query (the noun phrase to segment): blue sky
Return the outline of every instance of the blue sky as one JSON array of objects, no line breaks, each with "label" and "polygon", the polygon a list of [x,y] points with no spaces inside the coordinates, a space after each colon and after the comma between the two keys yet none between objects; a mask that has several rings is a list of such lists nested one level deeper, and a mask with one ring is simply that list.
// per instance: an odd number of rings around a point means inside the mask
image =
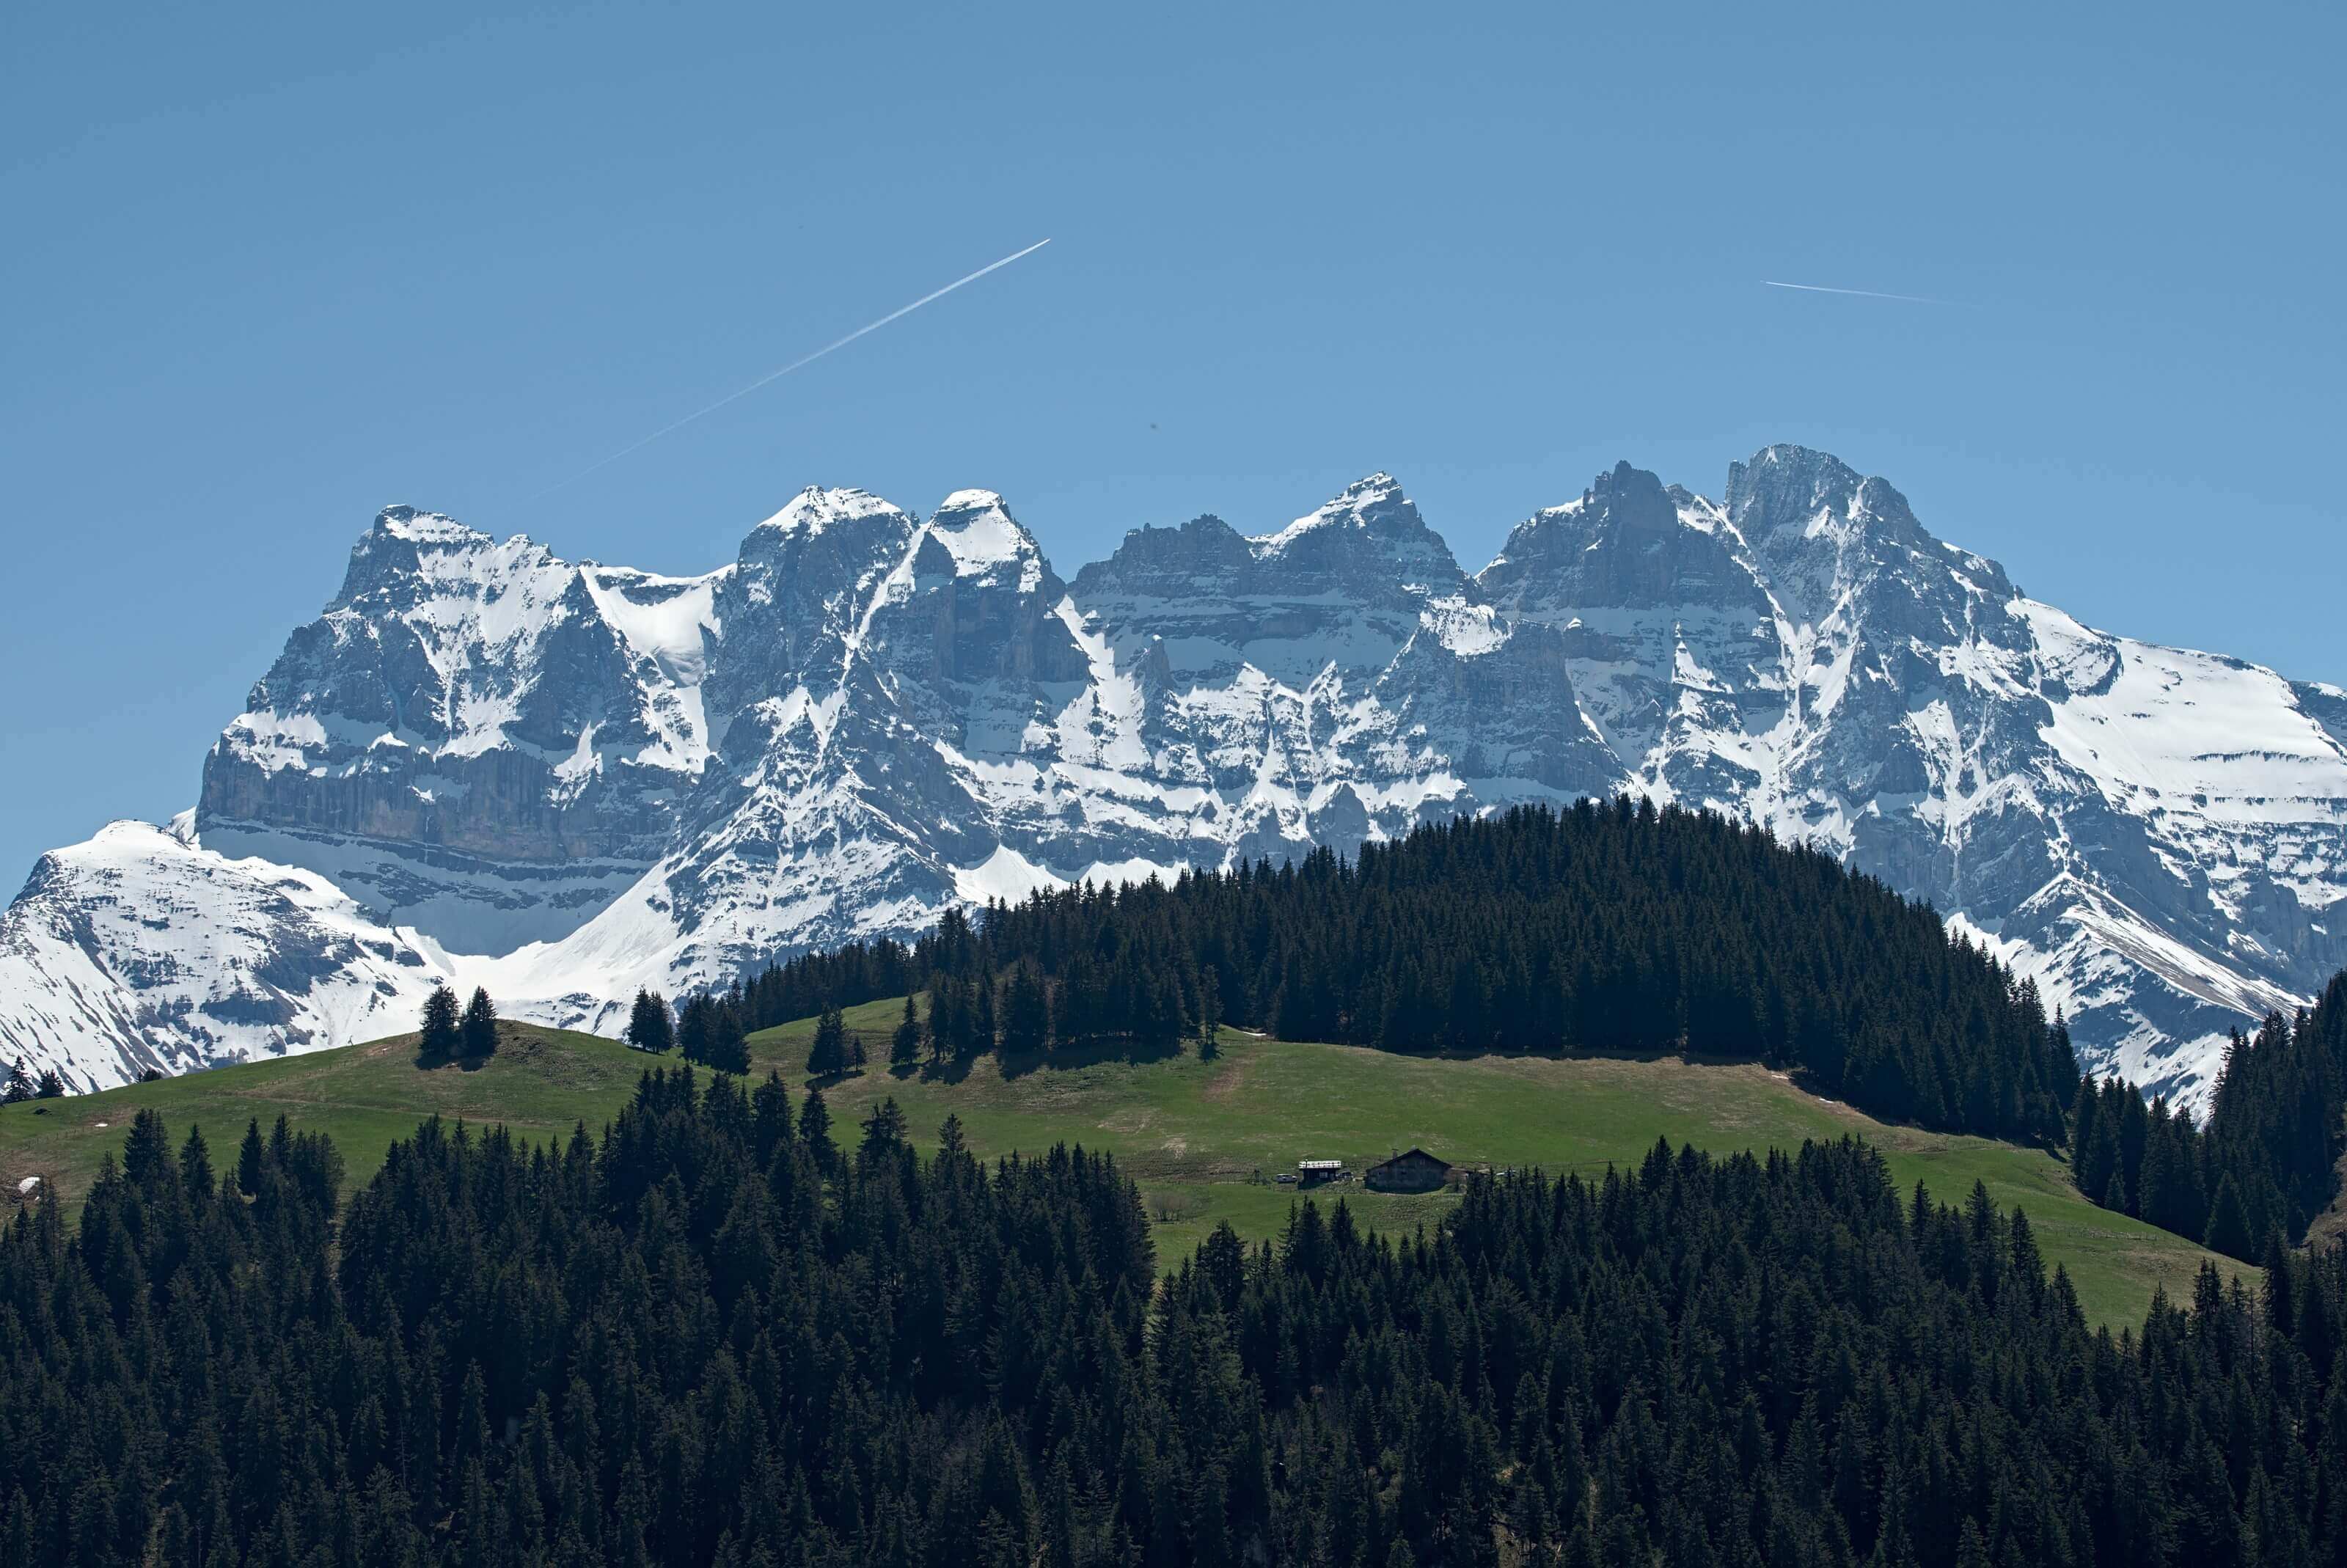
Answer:
[{"label": "blue sky", "polygon": [[[1471,567],[1525,514],[1569,497],[1619,456],[1716,495],[1730,461],[1773,439],[1820,446],[1901,486],[1935,532],[2002,559],[2025,589],[2108,628],[2347,681],[2340,634],[2347,149],[2334,78],[2347,33],[2339,6],[1163,7],[682,7],[269,6],[15,8],[0,28],[0,456],[9,521],[0,641],[11,692],[0,780],[0,877],[118,815],[159,818],[194,801],[202,752],[296,623],[316,613],[376,507],[405,500],[581,556],[682,572],[728,560],[744,529],[806,482],[865,486],[919,510],[964,485],[1001,489],[1066,574],[1134,528],[1214,510],[1251,532],[1279,525],[1370,469],[1396,472]],[[976,267],[1048,235],[1051,246],[548,497],[533,494],[684,413]],[[1768,278],[1932,297],[1931,305],[1768,290]]]}]

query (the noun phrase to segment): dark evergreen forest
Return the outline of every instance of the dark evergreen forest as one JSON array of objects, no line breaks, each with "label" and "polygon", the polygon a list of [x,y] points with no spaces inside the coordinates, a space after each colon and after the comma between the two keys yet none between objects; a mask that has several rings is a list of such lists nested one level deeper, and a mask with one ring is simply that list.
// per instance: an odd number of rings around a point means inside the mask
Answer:
[{"label": "dark evergreen forest", "polygon": [[2233,1046],[2205,1129],[2116,1080],[2082,1082],[2065,1025],[1987,952],[1948,932],[1935,912],[1825,856],[1717,815],[1621,799],[1429,825],[1348,862],[1324,850],[1275,869],[1267,862],[1115,889],[1079,887],[989,908],[975,925],[954,914],[911,948],[884,940],[771,965],[733,991],[725,1004],[755,1029],[874,999],[928,989],[938,1006],[928,1045],[940,1058],[1119,1035],[1160,1047],[1224,1021],[1278,1035],[1409,1050],[1671,1051],[1759,1060],[1802,1071],[1808,1087],[1886,1119],[2069,1149],[2080,1189],[2092,1199],[2249,1261],[2299,1240],[2336,1194],[2347,1095],[2347,977],[2296,1020],[2275,1016]]},{"label": "dark evergreen forest", "polygon": [[2071,1124],[2073,1173],[2082,1191],[2103,1205],[2199,1239],[2219,1253],[2267,1261],[2284,1243],[2296,1244],[2337,1194],[2343,1109],[2347,1111],[2347,975],[2335,978],[2313,1008],[2291,1020],[2270,1014],[2253,1035],[2234,1033],[2205,1127],[2116,1080],[2082,1086]]},{"label": "dark evergreen forest", "polygon": [[1989,954],[1949,934],[1935,913],[1813,851],[1783,847],[1765,832],[1722,817],[1624,800],[1428,825],[1348,861],[1324,850],[1276,869],[1266,863],[1114,889],[1078,887],[988,909],[975,926],[953,917],[917,945],[866,944],[770,968],[742,989],[753,1028],[904,991],[1003,985],[1023,972],[1046,980],[1051,1040],[1123,1034],[1150,1042],[1181,1040],[1208,1018],[1277,1034],[1407,1050],[1670,1051],[1750,1059],[1806,1070],[1815,1089],[1887,1118],[2027,1142],[2061,1143],[2078,1073],[2065,1030]]},{"label": "dark evergreen forest", "polygon": [[2342,1253],[2291,1258],[2256,1297],[2203,1273],[2190,1311],[2158,1301],[2139,1333],[2088,1332],[2062,1272],[2047,1276],[2024,1216],[1894,1193],[1879,1155],[1856,1142],[1725,1161],[1657,1146],[1641,1168],[1593,1182],[1479,1178],[1435,1233],[1395,1242],[1361,1234],[1346,1208],[1297,1207],[1276,1246],[1216,1233],[1160,1285],[1137,1189],[1109,1159],[1073,1151],[981,1166],[948,1123],[934,1153],[917,1153],[891,1103],[842,1143],[819,1100],[682,1069],[651,1072],[613,1128],[545,1149],[427,1122],[336,1215],[336,1154],[323,1140],[250,1130],[228,1170],[143,1112],[70,1237],[48,1201],[0,1236],[0,1566],[543,1564],[1885,1564],[1891,1568],[2347,1563],[2347,1276]]}]

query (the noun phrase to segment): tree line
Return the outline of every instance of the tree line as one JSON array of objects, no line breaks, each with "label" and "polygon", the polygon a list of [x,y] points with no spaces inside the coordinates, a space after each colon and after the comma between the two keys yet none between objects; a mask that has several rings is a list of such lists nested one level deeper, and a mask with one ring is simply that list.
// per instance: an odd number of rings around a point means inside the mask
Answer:
[{"label": "tree line", "polygon": [[2206,1129],[2121,1082],[2082,1081],[2065,1021],[1990,954],[1877,880],[1722,815],[1623,799],[1427,825],[1347,861],[1324,849],[1276,869],[1266,862],[1120,887],[1079,886],[989,907],[975,924],[955,910],[912,946],[884,939],[770,965],[727,993],[754,1029],[919,989],[933,999],[917,1061],[1121,1038],[1160,1049],[1233,1022],[1276,1035],[1411,1050],[1670,1051],[1758,1060],[1803,1071],[1808,1086],[1882,1118],[2065,1149],[2088,1198],[2247,1261],[2263,1259],[2276,1235],[2293,1245],[2336,1194],[2347,1108],[2347,978],[2335,981],[2314,1009],[2233,1040]]},{"label": "tree line", "polygon": [[1823,856],[1720,815],[1623,799],[1428,825],[1348,860],[1324,849],[1276,869],[1267,861],[1117,887],[1081,886],[989,907],[975,924],[953,910],[915,945],[879,940],[773,965],[734,988],[754,1028],[913,990],[969,992],[967,1014],[1003,1015],[1011,989],[1021,991],[1023,1039],[1049,1046],[1114,1036],[1162,1047],[1233,1023],[1277,1035],[1405,1050],[1668,1051],[1760,1061],[1805,1071],[1813,1088],[1888,1119],[2047,1145],[2063,1143],[2079,1075],[2065,1024],[1987,951],[1948,931],[1935,912]]},{"label": "tree line", "polygon": [[2103,1205],[2202,1241],[2212,1249],[2240,1258],[2265,1258],[2285,1243],[2295,1245],[2338,1194],[2338,1163],[2347,1149],[2347,976],[2335,977],[2313,1006],[2289,1019],[2270,1013],[2254,1033],[2232,1032],[2204,1127],[2119,1079],[2082,1085],[2071,1130],[2071,1164],[2080,1190]]},{"label": "tree line", "polygon": [[1960,1206],[1894,1191],[1880,1153],[1854,1141],[1721,1160],[1660,1143],[1638,1168],[1597,1178],[1479,1177],[1438,1227],[1399,1239],[1365,1233],[1347,1206],[1297,1205],[1276,1245],[1216,1230],[1161,1282],[1137,1188],[1111,1158],[1074,1150],[980,1164],[949,1121],[924,1153],[890,1102],[844,1143],[816,1094],[654,1067],[610,1127],[546,1146],[426,1121],[338,1212],[339,1159],[326,1139],[249,1126],[231,1170],[141,1111],[70,1235],[52,1198],[0,1232],[0,1567],[600,1564],[804,1568],[1524,1564],[1946,1568],[2347,1562],[2347,1261],[2292,1256],[2254,1296],[2203,1269],[2188,1307],[2157,1298],[2139,1330],[2089,1329],[2066,1275],[2046,1271],[2027,1220],[1974,1190]]}]

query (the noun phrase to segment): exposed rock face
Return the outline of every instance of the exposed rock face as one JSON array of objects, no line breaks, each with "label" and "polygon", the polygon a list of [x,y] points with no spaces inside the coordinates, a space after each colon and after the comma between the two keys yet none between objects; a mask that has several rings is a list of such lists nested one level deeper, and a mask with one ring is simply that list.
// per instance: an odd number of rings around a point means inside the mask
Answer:
[{"label": "exposed rock face", "polygon": [[641,983],[682,989],[805,947],[921,928],[945,907],[1054,883],[1355,845],[1451,813],[1625,790],[1737,814],[1843,856],[1991,941],[2070,1010],[2086,1057],[2200,1102],[2230,1025],[2311,991],[2347,958],[2328,912],[2347,888],[2347,691],[2095,632],[2019,593],[1998,565],[1934,539],[1896,489],[1816,451],[1775,446],[1732,467],[1719,504],[1620,464],[1573,501],[1535,514],[1471,578],[1391,477],[1373,475],[1286,528],[1251,538],[1214,517],[1141,531],[1064,584],[997,495],[958,491],[925,522],[864,491],[809,489],[751,532],[733,565],[687,579],[561,561],[525,538],[498,543],[442,517],[392,507],[358,543],[342,592],[289,645],[207,759],[200,808],[171,833],[127,824],[46,860],[0,925],[0,1044],[88,1084],[387,1031],[438,977],[487,984],[514,1012],[593,1026]]}]

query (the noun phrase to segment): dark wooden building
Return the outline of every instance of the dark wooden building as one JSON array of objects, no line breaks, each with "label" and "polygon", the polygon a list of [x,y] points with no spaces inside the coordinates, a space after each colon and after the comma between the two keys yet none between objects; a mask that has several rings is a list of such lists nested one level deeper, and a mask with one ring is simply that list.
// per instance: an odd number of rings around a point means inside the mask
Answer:
[{"label": "dark wooden building", "polygon": [[1366,1184],[1373,1190],[1395,1192],[1427,1192],[1441,1187],[1449,1177],[1450,1164],[1420,1148],[1414,1147],[1370,1167],[1365,1176]]}]

